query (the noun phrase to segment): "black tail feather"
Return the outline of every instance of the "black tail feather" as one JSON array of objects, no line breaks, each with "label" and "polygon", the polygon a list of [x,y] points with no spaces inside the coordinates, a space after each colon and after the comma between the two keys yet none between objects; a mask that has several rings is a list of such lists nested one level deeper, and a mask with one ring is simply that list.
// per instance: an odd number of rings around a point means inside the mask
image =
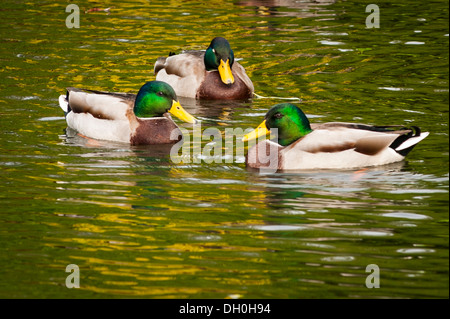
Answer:
[{"label": "black tail feather", "polygon": [[66,93],[66,98],[68,109],[67,107],[67,112],[64,114],[66,115],[72,110],[69,103],[68,104],[69,98],[69,90],[67,90]]},{"label": "black tail feather", "polygon": [[398,153],[403,156],[405,156],[414,148],[416,144],[413,145],[407,148],[406,148],[399,151],[396,149],[407,140],[411,138],[412,137],[420,136],[421,135],[421,131],[419,127],[415,126],[412,126],[405,129],[411,130],[409,132],[400,136],[395,140],[391,143],[390,147],[396,151]]}]

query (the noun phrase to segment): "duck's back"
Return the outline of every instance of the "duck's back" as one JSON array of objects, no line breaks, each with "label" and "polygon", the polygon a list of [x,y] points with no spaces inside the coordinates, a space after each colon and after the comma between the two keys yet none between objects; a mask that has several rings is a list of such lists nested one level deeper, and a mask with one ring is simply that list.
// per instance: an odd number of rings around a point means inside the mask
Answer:
[{"label": "duck's back", "polygon": [[342,169],[382,165],[401,161],[414,146],[427,136],[427,132],[421,133],[418,128],[402,128],[398,126],[373,126],[361,124],[343,123],[326,123],[315,127],[314,131],[280,151],[280,160],[282,169],[322,169],[326,168],[337,169]]},{"label": "duck's back", "polygon": [[67,88],[66,100],[68,104],[68,111],[71,111],[75,113],[89,113],[94,117],[99,119],[118,120],[127,120],[127,113],[131,111],[133,107],[136,96],[137,95],[125,93],[113,93],[107,92],[73,88]]},{"label": "duck's back", "polygon": [[206,72],[203,60],[204,52],[200,51],[185,51],[183,53],[166,57],[162,57],[158,58],[155,64],[154,70],[156,74],[156,80],[165,82],[173,87],[177,95],[186,97],[195,98],[198,90],[205,77],[205,72]]}]

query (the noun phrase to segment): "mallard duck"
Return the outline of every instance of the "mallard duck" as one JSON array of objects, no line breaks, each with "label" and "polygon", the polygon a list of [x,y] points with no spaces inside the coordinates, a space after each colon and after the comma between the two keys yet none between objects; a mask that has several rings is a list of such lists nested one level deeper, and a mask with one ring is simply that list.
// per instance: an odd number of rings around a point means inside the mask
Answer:
[{"label": "mallard duck", "polygon": [[151,81],[143,85],[137,94],[104,92],[84,89],[68,88],[66,94],[59,97],[60,106],[65,113],[68,126],[85,136],[96,139],[129,143],[134,145],[143,144],[168,144],[175,143],[181,139],[181,131],[171,118],[169,113],[188,123],[193,123],[197,120],[182,108],[173,89],[169,84],[159,81]]},{"label": "mallard duck", "polygon": [[415,145],[428,136],[429,132],[421,132],[418,127],[406,128],[402,126],[375,126],[359,124],[334,122],[312,125],[301,109],[291,103],[281,103],[273,106],[267,113],[264,120],[255,130],[244,136],[243,141],[248,141],[266,135],[270,132],[275,133],[277,142],[268,140],[262,141],[250,148],[247,155],[246,162],[249,167],[256,168],[265,168],[279,170],[322,169],[342,169],[359,168],[386,164],[401,161],[412,150]]},{"label": "mallard duck", "polygon": [[169,55],[169,57],[159,57],[154,66],[154,71],[156,75],[156,80],[164,81],[170,84],[179,96],[201,99],[247,99],[252,97],[254,92],[254,87],[244,68],[239,63],[235,61],[233,52],[228,41],[222,37],[216,37],[211,42],[206,51],[193,51],[195,50],[184,51],[180,54]]}]

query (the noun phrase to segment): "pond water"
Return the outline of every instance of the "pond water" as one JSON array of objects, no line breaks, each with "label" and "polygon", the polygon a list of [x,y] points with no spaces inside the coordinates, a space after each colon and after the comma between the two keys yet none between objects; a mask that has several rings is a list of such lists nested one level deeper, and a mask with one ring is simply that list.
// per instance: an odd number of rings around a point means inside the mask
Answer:
[{"label": "pond water", "polygon": [[[380,28],[366,28],[366,1],[150,1],[96,2],[79,0],[80,28],[66,28],[67,1],[2,2],[0,13],[0,179],[0,298],[449,298],[449,242],[449,160],[448,1],[379,1]],[[272,104],[283,102],[283,98],[301,98],[301,107],[313,122],[343,121],[383,125],[416,125],[431,133],[401,163],[362,170],[316,171],[264,174],[246,169],[242,153],[231,157],[231,162],[219,154],[218,162],[205,155],[186,163],[173,163],[164,148],[139,147],[86,139],[66,130],[66,123],[57,101],[67,86],[135,93],[145,81],[154,80],[153,65],[157,58],[184,49],[205,49],[214,36],[226,37],[252,80],[259,97],[248,101],[210,102],[181,99],[184,108],[202,120],[202,128],[255,128]],[[79,266],[80,289],[66,288],[66,266],[72,264]],[[367,266],[378,266],[380,288],[367,288],[366,282],[373,273]],[[177,123],[191,133],[192,125]],[[210,141],[201,141],[203,149]]]}]

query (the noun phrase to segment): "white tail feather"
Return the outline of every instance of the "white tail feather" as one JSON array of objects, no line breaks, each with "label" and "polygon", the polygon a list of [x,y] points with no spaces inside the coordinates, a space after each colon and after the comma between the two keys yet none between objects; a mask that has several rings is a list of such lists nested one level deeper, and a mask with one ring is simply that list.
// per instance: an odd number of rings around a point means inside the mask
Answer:
[{"label": "white tail feather", "polygon": [[418,143],[424,139],[429,135],[429,132],[424,132],[419,135],[420,136],[412,137],[410,138],[400,145],[394,150],[399,151],[406,149]]},{"label": "white tail feather", "polygon": [[66,113],[68,113],[69,109],[68,101],[66,100],[66,96],[64,95],[60,95],[59,98],[59,104],[62,110]]}]

